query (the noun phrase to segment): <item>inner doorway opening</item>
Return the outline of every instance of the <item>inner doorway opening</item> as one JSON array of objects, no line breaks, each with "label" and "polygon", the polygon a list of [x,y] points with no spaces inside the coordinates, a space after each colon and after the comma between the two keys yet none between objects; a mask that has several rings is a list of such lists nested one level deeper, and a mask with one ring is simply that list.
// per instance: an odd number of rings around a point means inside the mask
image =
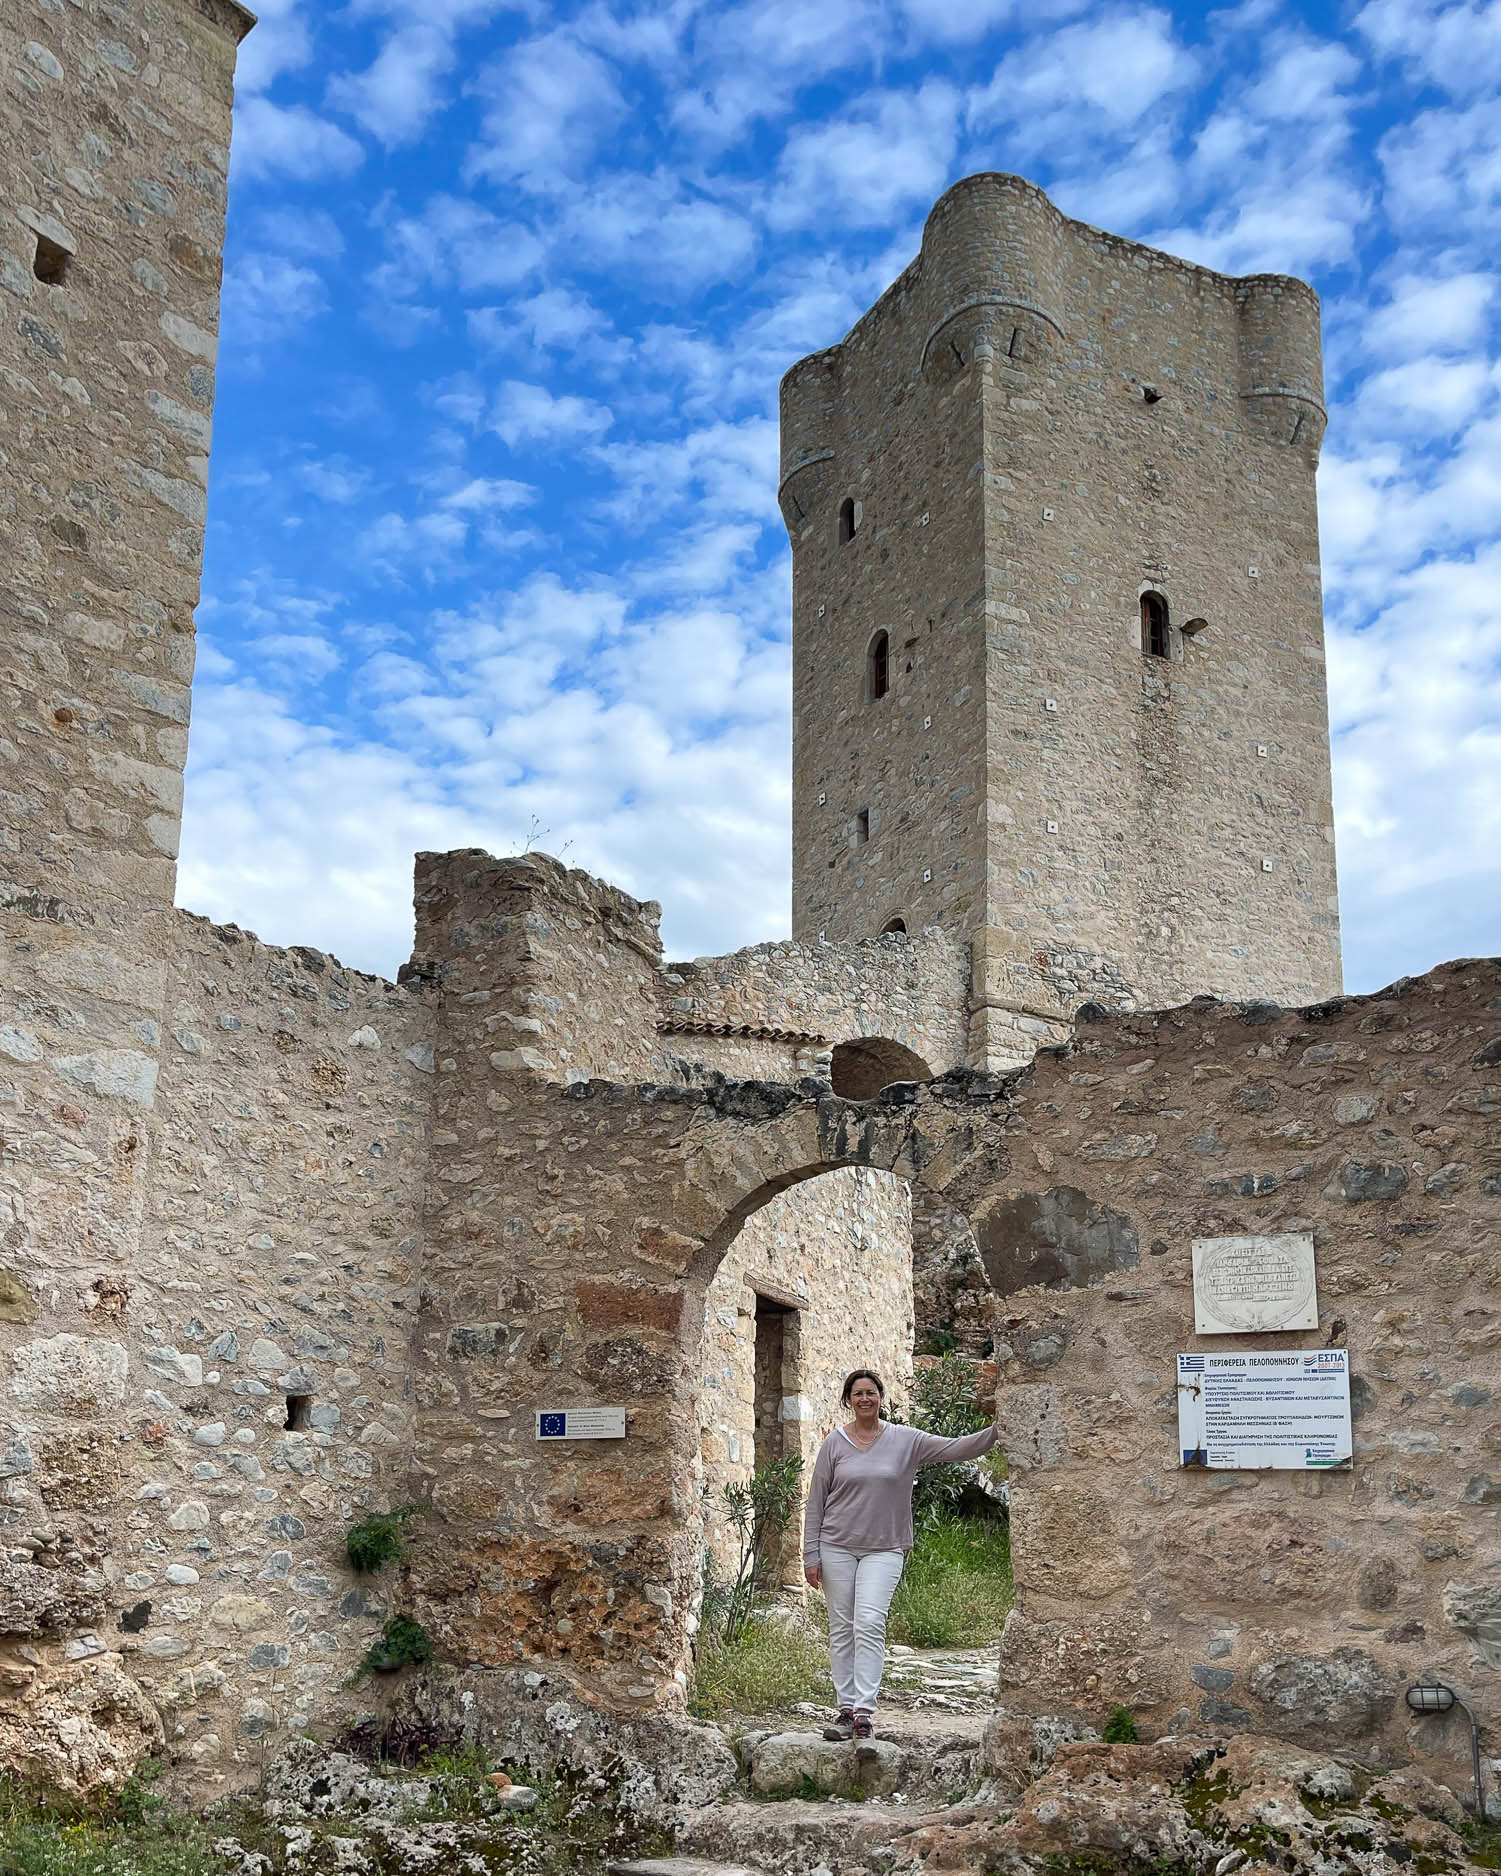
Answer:
[{"label": "inner doorway opening", "polygon": [[788,1382],[792,1380],[791,1395],[796,1395],[796,1378],[788,1375],[789,1344],[796,1344],[796,1310],[765,1295],[754,1294],[753,1466],[757,1469],[785,1457],[786,1436],[783,1403],[789,1396]]}]

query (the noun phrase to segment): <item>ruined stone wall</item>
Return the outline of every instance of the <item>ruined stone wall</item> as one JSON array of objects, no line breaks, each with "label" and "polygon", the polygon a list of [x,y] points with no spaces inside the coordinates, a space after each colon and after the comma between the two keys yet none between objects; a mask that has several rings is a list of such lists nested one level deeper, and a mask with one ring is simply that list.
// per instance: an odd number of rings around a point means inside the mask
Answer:
[{"label": "ruined stone wall", "polygon": [[493,1067],[565,1081],[598,1075],[625,1081],[649,1079],[663,1070],[656,1037],[660,905],[639,900],[541,853],[499,859],[477,850],[416,856],[416,937],[412,962],[402,970],[403,979],[440,983],[448,992],[444,1006],[465,1014],[454,1030],[454,1047],[484,1048]]},{"label": "ruined stone wall", "polygon": [[[598,1083],[508,1090],[513,1131],[504,1174],[445,1181],[428,1221],[435,1300],[425,1329],[419,1447],[438,1540],[416,1574],[421,1607],[459,1659],[550,1663],[595,1695],[640,1705],[675,1698],[695,1584],[704,1293],[740,1225],[773,1194],[839,1164],[890,1171],[972,1219],[992,1283],[1019,1601],[1001,1640],[1001,1690],[1008,1705],[1100,1718],[1120,1700],[1152,1727],[1254,1728],[1379,1756],[1415,1756],[1452,1781],[1468,1775],[1454,1737],[1408,1727],[1400,1689],[1423,1673],[1440,1673],[1474,1701],[1483,1727],[1497,1717],[1501,1310],[1496,1305],[1501,1207],[1501,964],[1453,965],[1374,997],[1295,1011],[1211,1003],[1086,1025],[1077,1044],[1007,1079],[960,1075],[859,1106],[763,1086],[627,1090]],[[1211,1472],[1178,1464],[1174,1355],[1218,1343],[1193,1336],[1189,1248],[1194,1237],[1295,1230],[1318,1245],[1320,1327],[1273,1343],[1350,1348],[1358,1419],[1355,1464],[1341,1474]],[[537,1449],[531,1416],[538,1405],[625,1404],[625,1445]],[[504,1335],[466,1320],[505,1285]],[[1059,1263],[1059,1219],[1078,1222],[1082,1238]]]},{"label": "ruined stone wall", "polygon": [[[1012,1168],[974,1212],[981,1254],[997,1291],[995,1342],[1003,1382],[1031,1417],[1011,1452],[1036,1477],[1012,1526],[1020,1600],[1002,1646],[1002,1698],[1033,1682],[1082,1706],[1119,1698],[1174,1725],[1272,1730],[1386,1751],[1458,1750],[1460,1732],[1411,1727],[1400,1690],[1425,1674],[1447,1679],[1494,1717],[1501,1694],[1501,1419],[1501,1024],[1501,966],[1496,961],[1453,964],[1374,996],[1297,1012],[1203,1003],[1155,1017],[1085,1026],[1066,1055],[1044,1057],[1015,1089]],[[1355,1425],[1355,1464],[1347,1473],[1213,1472],[1176,1464],[1176,1352],[1348,1346]],[[1309,1232],[1317,1249],[1319,1328],[1294,1335],[1195,1337],[1189,1248],[1194,1237]],[[1024,1287],[1034,1266],[1051,1287]]]},{"label": "ruined stone wall", "polygon": [[126,14],[100,0],[60,8],[23,0],[0,21],[0,523],[6,544],[0,578],[0,939],[0,1101],[26,1215],[14,1225],[24,1239],[74,1243],[80,1258],[132,1252],[155,1139],[151,1116],[168,956],[205,498],[235,45],[251,17],[233,4],[146,0]]},{"label": "ruined stone wall", "polygon": [[[800,362],[782,383],[783,503],[794,552],[794,934],[864,937],[895,910],[962,935],[992,931],[989,989],[970,1060],[996,1066],[1019,1058],[1007,1000],[1045,1016],[1088,1000],[1160,1006],[1199,991],[1310,1000],[1340,987],[1314,474],[1323,427],[1317,299],[1305,285],[1275,276],[1231,280],[1064,218],[1030,183],[984,174],[957,183],[930,213],[920,256],[839,345]],[[1169,658],[1144,654],[1139,600],[1149,587],[1170,607]],[[888,633],[890,689],[874,697],[867,652],[877,630]],[[857,530],[846,540],[840,508],[858,503]]]},{"label": "ruined stone wall", "polygon": [[[910,1050],[936,1075],[967,1060],[969,972],[968,947],[935,928],[921,933],[879,935],[850,944],[780,942],[753,946],[726,956],[668,964],[661,977],[663,1047],[728,1073],[752,1074],[750,1062],[762,1059],[783,1069],[777,1079],[794,1080],[804,1073],[827,1077],[830,1051],[840,1043],[866,1037],[887,1038]],[[758,1039],[759,1031],[781,1032],[785,1040]]]},{"label": "ruined stone wall", "polygon": [[[18,1562],[33,1532],[56,1533],[64,1551],[48,1587],[68,1586],[52,1617],[9,1637],[14,1759],[30,1764],[53,1721],[26,1724],[45,1695],[89,1722],[68,1749],[79,1772],[106,1759],[120,1727],[107,1702],[151,1702],[165,1718],[171,1751],[212,1781],[228,1776],[268,1736],[338,1712],[347,1680],[386,1613],[389,1582],[357,1583],[342,1553],[350,1522],[405,1498],[414,1411],[408,1345],[419,1303],[419,1229],[432,1063],[430,1003],[310,950],[282,951],[180,912],[164,1006],[163,1064],[153,1107],[158,1141],[133,1249],[71,1233],[13,1242],[6,1260],[0,1526],[17,1548],[4,1581],[12,1605],[38,1606],[43,1567]],[[50,1116],[78,1166],[93,1160],[80,1107]],[[126,1185],[138,1137],[126,1133],[104,1172]],[[13,1216],[26,1217],[13,1152],[0,1191]],[[117,1768],[122,1778],[150,1738],[128,1725]],[[298,1428],[287,1428],[289,1396],[299,1396]]]},{"label": "ruined stone wall", "polygon": [[[725,1517],[724,1484],[749,1481],[756,1457],[755,1311],[758,1294],[793,1306],[784,1328],[780,1457],[801,1457],[807,1479],[820,1443],[841,1417],[839,1394],[844,1375],[854,1366],[875,1367],[896,1399],[905,1396],[912,1351],[911,1198],[904,1182],[864,1167],[825,1174],[779,1195],[746,1220],[705,1292],[699,1415],[707,1537],[723,1570],[734,1570],[739,1544]],[[801,1579],[794,1528],[788,1550],[792,1581]]]}]

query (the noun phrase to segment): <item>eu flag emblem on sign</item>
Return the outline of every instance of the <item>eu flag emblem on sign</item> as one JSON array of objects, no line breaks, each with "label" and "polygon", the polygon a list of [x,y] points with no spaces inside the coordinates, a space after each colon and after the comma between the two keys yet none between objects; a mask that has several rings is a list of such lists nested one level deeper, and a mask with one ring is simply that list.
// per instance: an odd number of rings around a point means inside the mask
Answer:
[{"label": "eu flag emblem on sign", "polygon": [[540,1417],[539,1438],[561,1438],[565,1436],[566,1424],[566,1415],[562,1413],[543,1413]]}]

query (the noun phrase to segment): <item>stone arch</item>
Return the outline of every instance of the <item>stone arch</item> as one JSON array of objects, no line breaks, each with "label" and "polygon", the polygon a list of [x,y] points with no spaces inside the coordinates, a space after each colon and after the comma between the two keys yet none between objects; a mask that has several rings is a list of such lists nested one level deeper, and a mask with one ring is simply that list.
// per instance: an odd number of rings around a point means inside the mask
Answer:
[{"label": "stone arch", "polygon": [[843,1041],[833,1048],[831,1060],[831,1083],[835,1093],[843,1099],[858,1102],[872,1100],[883,1088],[896,1083],[922,1083],[933,1079],[933,1071],[923,1058],[903,1045],[884,1037],[872,1036]]},{"label": "stone arch", "polygon": [[[770,1462],[798,1459],[806,1483],[820,1442],[835,1421],[842,1375],[857,1361],[898,1380],[910,1370],[914,1332],[912,1293],[912,1202],[909,1182],[876,1167],[838,1166],[775,1192],[743,1217],[705,1283],[696,1405],[705,1543],[723,1575],[738,1565],[738,1542],[730,1526],[724,1487],[748,1483],[755,1469]],[[782,1582],[800,1583],[801,1571],[794,1530],[782,1557]]]},{"label": "stone arch", "polygon": [[[435,1541],[414,1588],[414,1607],[443,1657],[500,1669],[524,1663],[622,1712],[681,1704],[702,1578],[701,1462],[697,1403],[706,1302],[714,1274],[744,1224],[775,1196],[847,1167],[888,1172],[970,1216],[1008,1168],[1009,1083],[957,1074],[927,1087],[904,1082],[859,1105],[820,1089],[754,1082],[634,1087],[595,1081],[529,1091],[513,1108],[518,1137],[543,1143],[509,1168],[496,1215],[461,1202],[444,1211],[443,1238],[428,1245],[434,1300],[421,1332],[431,1369],[418,1438]],[[541,1411],[625,1409],[626,1440],[543,1441]],[[499,1319],[456,1320],[496,1306]]]}]

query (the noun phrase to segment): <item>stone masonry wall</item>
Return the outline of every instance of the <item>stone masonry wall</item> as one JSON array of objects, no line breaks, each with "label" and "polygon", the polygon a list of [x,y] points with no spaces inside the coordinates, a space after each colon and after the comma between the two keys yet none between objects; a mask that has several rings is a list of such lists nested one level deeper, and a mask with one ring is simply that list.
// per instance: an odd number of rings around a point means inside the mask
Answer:
[{"label": "stone masonry wall", "polygon": [[[872,1366],[882,1375],[894,1399],[905,1396],[912,1351],[911,1198],[903,1181],[864,1167],[827,1174],[783,1192],[746,1220],[709,1285],[705,1296],[701,1391],[698,1404],[706,1511],[706,1536],[723,1571],[734,1571],[739,1544],[726,1519],[722,1489],[729,1482],[748,1482],[756,1456],[755,1312],[757,1293],[794,1306],[784,1331],[787,1346],[780,1408],[782,1457],[800,1456],[807,1479],[821,1441],[841,1417],[839,1389],[852,1366]],[[789,1545],[789,1578],[801,1581],[794,1528]]]},{"label": "stone masonry wall", "polygon": [[403,980],[441,983],[455,1048],[485,1047],[493,1067],[565,1081],[599,1075],[621,1080],[645,1079],[662,1068],[656,1040],[659,904],[637,901],[616,888],[540,853],[499,859],[477,850],[416,856],[416,937],[412,962],[402,970]]},{"label": "stone masonry wall", "polygon": [[[1457,1735],[1408,1725],[1400,1689],[1423,1673],[1440,1673],[1473,1700],[1483,1728],[1498,1716],[1501,1314],[1496,1307],[1501,1206],[1501,963],[1451,965],[1374,997],[1292,1011],[1211,1003],[1087,1024],[1077,1043],[1003,1080],[963,1074],[857,1105],[791,1088],[508,1087],[511,1149],[501,1179],[476,1161],[429,1212],[431,1306],[424,1341],[419,1455],[434,1509],[432,1550],[414,1573],[419,1604],[451,1654],[499,1666],[535,1661],[598,1697],[643,1706],[676,1698],[695,1588],[704,1293],[742,1223],[779,1191],[842,1164],[889,1170],[971,1219],[992,1283],[1019,1598],[1001,1641],[1001,1689],[1008,1705],[1100,1718],[1119,1699],[1152,1727],[1249,1728],[1426,1763],[1452,1783],[1468,1776]],[[1275,1345],[1350,1347],[1358,1418],[1355,1465],[1342,1474],[1207,1472],[1178,1464],[1173,1356],[1219,1344],[1193,1336],[1189,1249],[1194,1236],[1308,1230],[1318,1246],[1320,1327]],[[625,1446],[537,1448],[530,1416],[542,1403],[626,1405]],[[1083,1236],[1070,1278],[1030,1282],[1038,1220],[1077,1219]],[[503,1330],[469,1319],[503,1289]],[[468,1127],[493,1110],[478,1087]]]},{"label": "stone masonry wall", "polygon": [[839,1043],[866,1037],[887,1038],[914,1052],[935,1075],[966,1061],[969,963],[967,947],[943,931],[880,935],[849,944],[779,942],[750,947],[726,956],[666,965],[661,980],[663,1047],[729,1073],[747,1073],[744,1030],[781,1032],[788,1040],[751,1044],[777,1051],[786,1081],[807,1073],[827,1076],[829,1052]]},{"label": "stone masonry wall", "polygon": [[[388,1584],[360,1585],[342,1557],[349,1522],[404,1499],[414,1417],[408,1345],[418,1306],[418,1236],[432,1061],[430,1004],[313,951],[267,948],[251,935],[178,913],[155,1109],[159,1145],[132,1250],[73,1231],[26,1234],[25,1158],[40,1150],[68,1170],[95,1164],[82,1107],[62,1104],[39,1136],[8,1129],[0,1205],[12,1220],[3,1279],[0,1536],[22,1544],[0,1568],[10,1603],[41,1610],[4,1639],[9,1758],[34,1764],[49,1699],[85,1723],[67,1751],[78,1779],[114,1756],[116,1783],[150,1742],[149,1729],[121,1728],[109,1703],[161,1712],[170,1750],[214,1786],[273,1734],[338,1713],[344,1685],[383,1617]],[[59,1533],[63,1566],[53,1573],[20,1561],[32,1531]],[[126,1187],[138,1138],[126,1132],[102,1171]],[[303,1396],[302,1426],[287,1429],[288,1395]]]}]

